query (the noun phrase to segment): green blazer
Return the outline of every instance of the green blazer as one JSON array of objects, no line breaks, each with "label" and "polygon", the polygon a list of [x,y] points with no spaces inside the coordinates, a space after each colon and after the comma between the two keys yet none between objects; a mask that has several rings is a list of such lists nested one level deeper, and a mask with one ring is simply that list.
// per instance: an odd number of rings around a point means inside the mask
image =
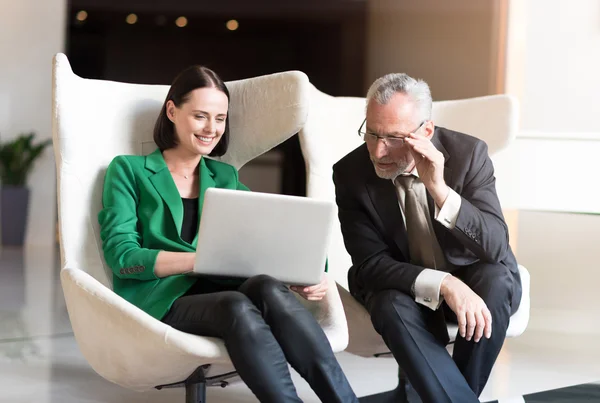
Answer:
[{"label": "green blazer", "polygon": [[[175,300],[187,292],[198,279],[190,276],[180,275],[158,278],[153,271],[157,256],[160,250],[179,252],[196,252],[197,235],[191,244],[180,238],[183,216],[183,206],[181,197],[159,149],[147,156],[118,156],[109,164],[105,178],[103,192],[103,207],[98,216],[105,260],[113,272],[113,289],[119,295],[157,319],[161,319],[168,311]],[[239,180],[238,173],[234,166],[202,157],[199,167],[199,217],[202,210],[204,194],[207,188],[213,187],[229,189],[248,190]]]}]

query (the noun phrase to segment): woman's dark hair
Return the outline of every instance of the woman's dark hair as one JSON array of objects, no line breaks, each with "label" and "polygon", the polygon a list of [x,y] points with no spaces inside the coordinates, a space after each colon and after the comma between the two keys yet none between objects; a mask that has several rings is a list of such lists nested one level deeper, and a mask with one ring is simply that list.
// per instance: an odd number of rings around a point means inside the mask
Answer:
[{"label": "woman's dark hair", "polygon": [[[192,91],[199,88],[205,88],[209,87],[218,89],[226,95],[229,101],[230,97],[229,92],[225,84],[215,72],[203,66],[191,66],[180,73],[174,80],[170,88],[155,124],[153,136],[155,142],[161,152],[168,149],[173,148],[177,145],[177,138],[175,132],[174,125],[167,116],[166,109],[167,102],[170,100],[178,107],[188,101]],[[225,154],[228,148],[229,140],[229,115],[227,115],[224,133],[218,143],[209,155],[212,156],[221,156]]]}]

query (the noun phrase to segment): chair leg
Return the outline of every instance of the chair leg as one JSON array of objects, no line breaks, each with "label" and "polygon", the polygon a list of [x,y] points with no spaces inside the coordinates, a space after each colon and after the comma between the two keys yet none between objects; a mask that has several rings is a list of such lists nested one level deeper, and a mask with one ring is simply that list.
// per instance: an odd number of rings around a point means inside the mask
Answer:
[{"label": "chair leg", "polygon": [[185,381],[156,386],[156,389],[161,390],[165,388],[185,387],[186,399],[186,403],[206,403],[206,393],[207,381],[210,386],[217,384],[224,388],[228,384],[226,380],[236,375],[236,372],[234,371],[207,379],[205,374],[211,366],[207,364],[197,368]]},{"label": "chair leg", "polygon": [[423,403],[413,386],[409,382],[405,372],[399,367],[399,379],[398,392],[402,402],[415,403]]},{"label": "chair leg", "polygon": [[186,393],[186,403],[206,403],[206,382],[200,382],[198,383],[186,383],[185,387]]}]

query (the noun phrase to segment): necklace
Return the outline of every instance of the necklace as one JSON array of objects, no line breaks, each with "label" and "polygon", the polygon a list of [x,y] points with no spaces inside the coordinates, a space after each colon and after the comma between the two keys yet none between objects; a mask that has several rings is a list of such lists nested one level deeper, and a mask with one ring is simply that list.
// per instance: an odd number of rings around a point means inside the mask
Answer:
[{"label": "necklace", "polygon": [[169,170],[171,171],[169,172],[176,174],[185,178],[186,179],[190,178],[189,177],[189,175],[184,175],[174,171]]}]

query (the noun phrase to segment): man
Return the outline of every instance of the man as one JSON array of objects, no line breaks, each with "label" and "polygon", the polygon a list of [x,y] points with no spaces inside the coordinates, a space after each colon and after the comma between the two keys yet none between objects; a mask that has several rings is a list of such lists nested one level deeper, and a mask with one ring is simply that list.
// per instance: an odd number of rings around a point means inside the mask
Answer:
[{"label": "man", "polygon": [[[350,293],[369,310],[375,330],[380,333],[414,388],[424,402],[477,402],[504,341],[510,317],[517,309],[522,293],[517,263],[508,243],[508,232],[496,193],[493,167],[484,142],[468,135],[435,126],[431,119],[432,100],[428,84],[403,74],[389,74],[375,81],[368,92],[366,120],[358,131],[366,142],[334,165],[336,196],[344,241],[353,263],[349,276]],[[448,340],[446,321],[458,321],[459,331],[452,358],[445,350]]]}]

